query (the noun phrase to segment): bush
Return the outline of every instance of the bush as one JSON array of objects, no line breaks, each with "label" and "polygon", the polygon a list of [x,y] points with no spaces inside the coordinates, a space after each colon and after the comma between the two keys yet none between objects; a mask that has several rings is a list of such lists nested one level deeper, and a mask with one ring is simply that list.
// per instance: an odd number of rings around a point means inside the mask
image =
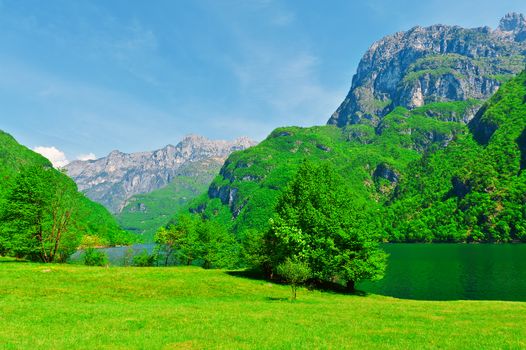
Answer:
[{"label": "bush", "polygon": [[82,237],[79,248],[92,248],[96,247],[105,246],[106,244],[107,243],[103,241],[103,239],[97,236],[87,234]]},{"label": "bush", "polygon": [[129,247],[131,248],[126,249],[126,250],[123,257],[123,266],[130,266],[133,264],[134,252],[133,248]]},{"label": "bush", "polygon": [[146,267],[153,266],[155,262],[156,258],[157,257],[153,254],[150,255],[146,250],[144,250],[139,254],[133,257],[133,265],[139,267]]},{"label": "bush", "polygon": [[102,251],[92,248],[87,248],[84,253],[84,264],[88,266],[106,266],[108,263],[108,258],[106,254]]}]

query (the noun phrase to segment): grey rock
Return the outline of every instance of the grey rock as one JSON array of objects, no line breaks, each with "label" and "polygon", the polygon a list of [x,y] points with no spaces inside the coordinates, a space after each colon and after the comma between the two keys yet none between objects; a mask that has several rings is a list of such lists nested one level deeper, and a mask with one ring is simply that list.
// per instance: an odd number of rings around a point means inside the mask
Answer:
[{"label": "grey rock", "polygon": [[378,164],[373,173],[373,178],[378,179],[382,178],[387,180],[392,183],[398,183],[400,176],[400,175],[397,171],[387,164],[385,163],[382,163]]},{"label": "grey rock", "polygon": [[[353,78],[351,89],[343,102],[331,117],[328,123],[343,126],[351,124],[366,123],[376,126],[384,116],[399,105],[411,109],[432,102],[460,101],[471,99],[485,100],[495,93],[503,81],[524,69],[526,46],[526,20],[522,14],[510,13],[501,20],[498,28],[494,30],[488,27],[467,29],[457,26],[435,25],[428,27],[415,27],[405,32],[399,32],[383,38],[372,45],[360,61],[357,71]],[[474,116],[474,112],[460,119],[466,123]]]},{"label": "grey rock", "polygon": [[208,160],[222,163],[233,151],[242,150],[257,144],[248,138],[240,138],[233,141],[213,141],[201,136],[191,135],[186,137],[175,146],[170,145],[155,151],[126,154],[116,150],[111,152],[108,156],[96,160],[82,161],[75,161],[69,164],[64,168],[69,176],[76,182],[79,188],[91,199],[102,204],[114,213],[119,213],[133,195],[150,192],[166,185],[180,172],[187,172],[191,169],[200,169],[187,165]]}]

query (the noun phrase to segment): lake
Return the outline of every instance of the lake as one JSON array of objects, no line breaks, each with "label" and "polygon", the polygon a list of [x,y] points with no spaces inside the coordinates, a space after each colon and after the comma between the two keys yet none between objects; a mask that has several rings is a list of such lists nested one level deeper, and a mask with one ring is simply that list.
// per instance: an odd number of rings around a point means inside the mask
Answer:
[{"label": "lake", "polygon": [[358,289],[368,292],[400,298],[430,300],[495,300],[526,301],[526,244],[386,244],[381,247],[390,254],[386,276],[381,281],[360,283]]},{"label": "lake", "polygon": [[[109,263],[114,266],[121,266],[132,263],[133,256],[140,254],[145,251],[151,255],[156,245],[155,243],[144,243],[142,244],[137,244],[130,246],[113,247],[105,248],[97,248],[106,254],[108,258]],[[83,251],[79,250],[72,255],[70,259],[72,261],[78,261],[82,259]]]}]

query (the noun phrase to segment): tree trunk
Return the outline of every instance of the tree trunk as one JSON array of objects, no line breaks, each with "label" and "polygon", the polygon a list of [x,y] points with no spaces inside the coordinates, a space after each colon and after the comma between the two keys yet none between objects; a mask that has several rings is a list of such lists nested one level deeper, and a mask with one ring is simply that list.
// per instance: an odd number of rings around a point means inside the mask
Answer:
[{"label": "tree trunk", "polygon": [[355,292],[355,281],[351,280],[347,281],[346,287],[347,291],[351,292]]}]

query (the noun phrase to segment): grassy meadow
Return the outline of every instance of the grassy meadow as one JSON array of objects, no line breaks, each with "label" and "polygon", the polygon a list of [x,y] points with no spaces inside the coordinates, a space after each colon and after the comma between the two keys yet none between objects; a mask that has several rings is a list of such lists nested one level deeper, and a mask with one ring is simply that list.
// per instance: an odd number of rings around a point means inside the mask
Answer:
[{"label": "grassy meadow", "polygon": [[9,349],[271,349],[346,349],[422,348],[467,349],[526,348],[526,303],[489,301],[457,301],[439,302],[404,300],[375,295],[359,296],[300,289],[297,302],[290,302],[290,287],[236,276],[220,270],[207,270],[195,267],[152,268],[116,267],[105,268],[70,265],[41,264],[0,260],[0,349]]}]

